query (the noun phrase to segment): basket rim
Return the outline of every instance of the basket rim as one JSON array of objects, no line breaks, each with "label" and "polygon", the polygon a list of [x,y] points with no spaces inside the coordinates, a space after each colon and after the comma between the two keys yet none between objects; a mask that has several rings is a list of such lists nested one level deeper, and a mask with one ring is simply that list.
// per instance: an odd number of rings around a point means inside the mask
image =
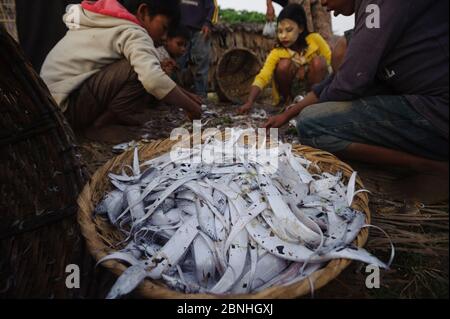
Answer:
[{"label": "basket rim", "polygon": [[223,60],[223,58],[232,52],[236,51],[240,51],[248,53],[254,57],[255,61],[257,61],[259,69],[261,69],[263,65],[258,56],[251,50],[247,48],[243,47],[235,47],[229,49],[224,52],[218,62],[217,67],[216,65],[215,80],[216,82],[221,94],[229,101],[233,102],[236,98],[236,97],[229,94],[227,89],[224,89],[223,84],[221,80],[220,75],[218,71]]},{"label": "basket rim", "polygon": [[[345,259],[337,259],[331,261],[322,269],[301,281],[290,286],[277,286],[256,293],[233,295],[193,294],[187,294],[175,291],[158,282],[148,279],[139,285],[136,291],[140,296],[150,299],[293,299],[302,297],[322,288],[335,279],[353,262]],[[84,188],[78,199],[78,214],[77,219],[89,251],[96,261],[116,251],[108,246],[98,233],[93,215],[94,207],[92,197],[94,188],[103,178],[107,178],[108,174],[111,170],[124,163],[124,159],[131,156],[134,151],[130,150],[112,159],[98,169]],[[351,167],[330,153],[301,145],[293,145],[293,153],[300,154],[317,165],[332,165],[342,171],[347,179],[354,171]],[[176,142],[168,140],[159,140],[139,148],[139,154],[149,151],[156,151],[152,156],[140,158],[148,160],[168,151]],[[366,192],[360,192],[355,197],[354,203],[359,202],[369,225],[371,221],[371,214],[369,206],[369,198]],[[118,261],[111,260],[101,264],[117,276],[121,275],[128,267]],[[363,248],[367,242],[369,234],[368,229],[362,229],[355,241],[356,246]],[[362,181],[359,176],[356,183],[360,189],[365,189]]]}]

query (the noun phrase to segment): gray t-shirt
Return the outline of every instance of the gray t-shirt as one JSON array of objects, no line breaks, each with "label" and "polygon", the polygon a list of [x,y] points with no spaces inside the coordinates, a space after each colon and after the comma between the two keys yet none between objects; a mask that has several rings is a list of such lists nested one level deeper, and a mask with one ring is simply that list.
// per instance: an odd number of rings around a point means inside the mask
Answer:
[{"label": "gray t-shirt", "polygon": [[[387,94],[403,95],[417,111],[430,121],[441,134],[448,139],[449,127],[449,26],[448,16],[449,0],[357,0],[355,30],[348,48],[345,60],[339,71],[334,75],[312,89],[322,102],[335,101],[348,101],[368,96]],[[368,28],[366,22],[370,15],[366,10],[371,3],[377,5],[380,9],[380,28]]]}]

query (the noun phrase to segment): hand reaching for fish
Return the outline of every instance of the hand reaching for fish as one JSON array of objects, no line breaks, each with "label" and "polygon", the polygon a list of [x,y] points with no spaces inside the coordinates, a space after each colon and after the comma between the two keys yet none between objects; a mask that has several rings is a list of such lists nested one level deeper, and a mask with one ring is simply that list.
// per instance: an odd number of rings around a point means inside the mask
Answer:
[{"label": "hand reaching for fish", "polygon": [[280,128],[288,124],[290,120],[290,118],[284,113],[269,118],[265,124],[264,123],[264,128],[269,129],[276,128]]}]

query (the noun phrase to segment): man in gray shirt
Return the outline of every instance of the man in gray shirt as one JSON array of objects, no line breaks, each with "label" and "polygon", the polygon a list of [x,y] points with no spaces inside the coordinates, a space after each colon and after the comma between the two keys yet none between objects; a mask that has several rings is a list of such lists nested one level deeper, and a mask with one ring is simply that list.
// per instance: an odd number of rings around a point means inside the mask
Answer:
[{"label": "man in gray shirt", "polygon": [[418,172],[448,178],[449,93],[449,89],[448,0],[322,0],[322,4],[335,14],[356,15],[355,29],[348,45],[344,59],[333,75],[313,89],[305,99],[281,115],[271,118],[266,124],[267,128],[281,127],[298,115],[298,129],[302,143],[332,152],[342,158],[358,160],[381,165],[406,167]]}]

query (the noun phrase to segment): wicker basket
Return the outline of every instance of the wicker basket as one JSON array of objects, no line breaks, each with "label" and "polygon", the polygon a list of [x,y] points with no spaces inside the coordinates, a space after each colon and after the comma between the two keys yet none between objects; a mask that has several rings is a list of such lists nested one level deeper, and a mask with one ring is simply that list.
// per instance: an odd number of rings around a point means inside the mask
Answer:
[{"label": "wicker basket", "polygon": [[218,94],[220,99],[225,102],[229,101],[236,104],[240,104],[247,99],[252,84],[262,65],[257,56],[250,50],[242,48],[234,48],[236,49],[231,49],[224,53],[218,63],[216,71],[216,85]]},{"label": "wicker basket", "polygon": [[[19,46],[0,24],[0,191],[0,211],[1,215],[0,234],[0,298],[93,298],[105,295],[105,288],[115,279],[108,271],[100,272],[94,269],[94,260],[84,244],[76,219],[77,205],[76,201],[88,178],[88,172],[79,157],[73,133],[43,82],[26,60]],[[78,289],[68,289],[65,282],[66,268],[68,264],[77,264],[83,271],[83,285]],[[102,286],[103,277],[106,281]]]},{"label": "wicker basket", "polygon": [[[72,131],[50,94],[46,86],[23,56],[20,48],[0,25],[0,106],[1,110],[0,119],[0,147],[2,151],[0,155],[1,162],[0,177],[5,184],[0,195],[2,214],[2,225],[0,225],[0,238],[9,235],[8,231],[26,231],[33,227],[24,218],[38,216],[40,220],[51,219],[61,219],[66,205],[74,206],[77,195],[80,191],[86,176],[86,171],[80,160],[76,155],[75,139]],[[54,214],[35,214],[40,210],[54,211]],[[23,220],[22,227],[13,227],[17,219]]]},{"label": "wicker basket", "polygon": [[[120,171],[121,167],[132,162],[133,152],[129,151],[110,161],[94,174],[90,182],[84,189],[78,200],[79,208],[78,219],[88,246],[96,261],[117,250],[114,244],[120,242],[123,238],[105,219],[98,217],[93,218],[93,212],[94,208],[107,191],[111,189],[108,177],[108,173],[112,171]],[[306,280],[288,287],[275,287],[262,292],[248,295],[235,295],[221,296],[197,294],[188,295],[171,290],[164,285],[147,279],[137,290],[140,295],[147,298],[170,299],[199,299],[224,298],[259,299],[263,298],[278,299],[288,299],[297,298],[309,294],[311,290],[310,281]],[[339,171],[343,172],[346,179],[350,177],[353,171],[349,166],[341,162],[331,154],[303,146],[296,146],[293,151],[297,154],[301,154],[318,165],[322,170],[335,173]],[[327,265],[327,267],[313,274],[310,278],[314,285],[314,289],[318,289],[324,286],[339,275],[351,262],[347,260],[334,260]],[[140,160],[147,160],[169,152],[174,143],[168,139],[144,146],[140,151]],[[364,212],[367,217],[367,222],[370,222],[370,214],[367,194],[359,193],[355,199],[354,208]],[[115,261],[110,261],[103,264],[118,276],[127,269],[124,265]],[[368,231],[364,230],[359,234],[356,243],[359,247],[363,247],[368,239]],[[363,188],[362,181],[358,179],[358,187]]]}]

